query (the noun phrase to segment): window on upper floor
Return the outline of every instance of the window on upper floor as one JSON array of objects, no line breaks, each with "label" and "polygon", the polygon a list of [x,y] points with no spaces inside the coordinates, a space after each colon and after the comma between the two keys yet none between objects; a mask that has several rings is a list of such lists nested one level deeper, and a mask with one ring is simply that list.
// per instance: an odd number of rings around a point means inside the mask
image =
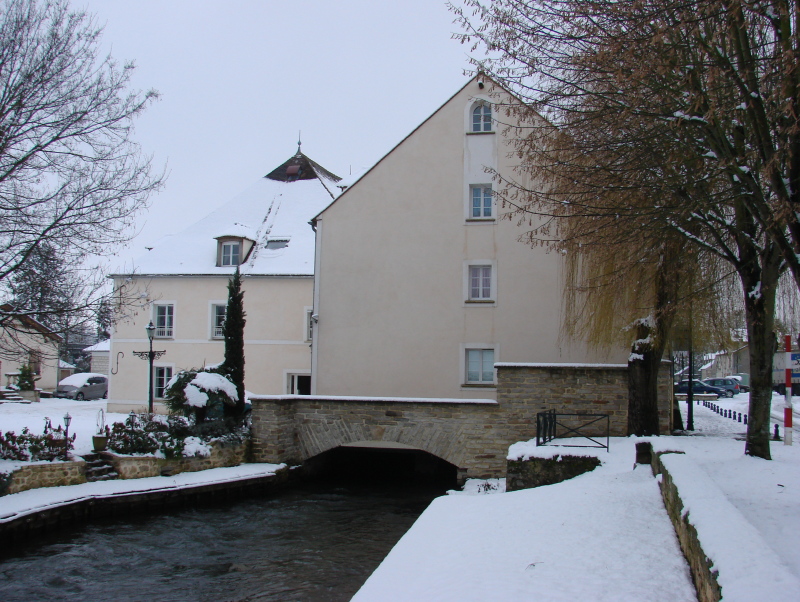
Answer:
[{"label": "window on upper floor", "polygon": [[220,253],[219,266],[238,266],[241,262],[241,252],[242,248],[241,241],[222,241],[220,244]]},{"label": "window on upper floor", "polygon": [[487,102],[483,101],[479,101],[472,110],[472,115],[471,132],[492,132],[492,112],[491,105]]},{"label": "window on upper floor", "polygon": [[156,304],[154,309],[155,319],[154,321],[156,326],[155,337],[160,338],[172,338],[174,335],[174,305],[170,304]]},{"label": "window on upper floor", "polygon": [[227,304],[213,304],[212,307],[212,325],[211,323],[212,338],[216,339],[220,339],[224,337],[224,325],[227,308]]},{"label": "window on upper floor", "polygon": [[474,348],[465,350],[465,384],[489,385],[493,385],[495,380],[494,365],[495,350],[491,348]]},{"label": "window on upper floor", "polygon": [[489,301],[493,300],[492,279],[492,265],[470,265],[468,276],[468,301]]},{"label": "window on upper floor", "polygon": [[468,215],[470,220],[490,220],[494,219],[494,200],[491,184],[477,184],[470,186],[470,194]]},{"label": "window on upper floor", "polygon": [[307,307],[305,309],[305,317],[304,340],[305,342],[309,342],[312,340],[313,332],[313,308]]},{"label": "window on upper floor", "polygon": [[153,379],[154,395],[155,398],[164,398],[164,392],[173,375],[173,368],[170,366],[156,366],[154,369]]}]

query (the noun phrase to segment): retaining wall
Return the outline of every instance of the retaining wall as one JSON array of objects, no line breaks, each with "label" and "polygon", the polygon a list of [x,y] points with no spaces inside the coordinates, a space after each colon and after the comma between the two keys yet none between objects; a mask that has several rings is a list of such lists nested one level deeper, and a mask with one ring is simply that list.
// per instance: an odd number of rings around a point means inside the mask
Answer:
[{"label": "retaining wall", "polygon": [[121,479],[130,479],[177,474],[183,472],[194,472],[214,468],[236,466],[247,462],[250,454],[250,443],[248,439],[241,444],[234,445],[213,442],[210,456],[173,459],[165,459],[152,456],[128,456],[118,455],[111,452],[102,452],[99,454],[112,465]]},{"label": "retaining wall", "polygon": [[12,472],[6,480],[7,486],[4,492],[0,490],[0,494],[11,494],[37,488],[80,484],[86,482],[85,470],[86,464],[82,459],[78,461],[58,462],[35,464],[23,466]]}]

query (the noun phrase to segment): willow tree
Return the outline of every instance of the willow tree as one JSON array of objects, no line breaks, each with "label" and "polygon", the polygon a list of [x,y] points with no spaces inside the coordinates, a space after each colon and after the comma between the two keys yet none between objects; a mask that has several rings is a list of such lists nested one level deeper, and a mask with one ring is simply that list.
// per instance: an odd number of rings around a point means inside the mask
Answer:
[{"label": "willow tree", "polygon": [[[462,39],[490,51],[479,67],[525,102],[507,110],[525,115],[535,112],[546,118],[547,126],[534,125],[518,142],[523,178],[505,181],[504,199],[522,218],[531,213],[552,217],[550,233],[540,229],[531,236],[557,246],[564,236],[557,230],[565,220],[597,221],[598,229],[622,228],[632,240],[634,233],[678,236],[697,249],[727,263],[740,280],[751,354],[750,416],[745,452],[769,459],[769,424],[775,297],[780,272],[797,261],[792,212],[800,174],[800,130],[797,126],[798,107],[796,2],[629,0],[549,0],[528,2],[464,0],[468,10],[455,9],[465,30]],[[530,180],[547,183],[537,191],[519,183]],[[630,253],[624,243],[616,252]]]}]

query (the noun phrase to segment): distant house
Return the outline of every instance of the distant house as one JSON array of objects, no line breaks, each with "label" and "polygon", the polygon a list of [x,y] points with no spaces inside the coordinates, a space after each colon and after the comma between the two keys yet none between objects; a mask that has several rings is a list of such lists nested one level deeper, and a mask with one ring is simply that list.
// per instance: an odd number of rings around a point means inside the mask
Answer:
[{"label": "distant house", "polygon": [[0,334],[0,371],[4,379],[3,385],[16,384],[20,369],[24,365],[30,366],[35,374],[37,388],[45,390],[55,390],[59,379],[59,364],[58,353],[62,338],[52,332],[42,324],[24,313],[15,311],[14,307],[4,303],[0,308],[3,324]]},{"label": "distant house", "polygon": [[532,248],[518,240],[530,227],[502,217],[506,211],[495,197],[497,182],[487,170],[493,169],[508,177],[521,177],[513,171],[517,161],[512,140],[521,125],[502,108],[519,101],[480,76],[472,79],[315,217],[316,253],[312,374],[312,393],[320,395],[462,398],[496,398],[496,362],[549,363],[626,363],[627,353],[621,349],[609,354],[590,350],[584,342],[561,337],[563,274],[563,257],[542,247]]},{"label": "distant house", "polygon": [[308,221],[334,199],[338,178],[299,151],[254,184],[249,189],[181,233],[164,239],[136,262],[131,272],[112,275],[116,292],[138,303],[118,308],[110,349],[112,366],[109,395],[110,402],[131,400],[140,402],[148,398],[148,365],[132,352],[149,350],[145,327],[151,321],[156,326],[153,349],[167,352],[155,362],[152,386],[156,398],[162,398],[165,385],[176,371],[222,362],[224,351],[222,326],[225,318],[228,282],[238,266],[243,276],[244,302],[247,323],[245,329],[246,389],[263,394],[308,393],[310,388],[311,351],[310,319],[313,300],[314,234]]},{"label": "distant house", "polygon": [[110,340],[105,340],[83,349],[83,352],[90,354],[90,372],[109,375]]},{"label": "distant house", "polygon": [[75,373],[77,368],[76,366],[64,360],[59,360],[59,373],[58,380],[59,382],[65,378]]}]

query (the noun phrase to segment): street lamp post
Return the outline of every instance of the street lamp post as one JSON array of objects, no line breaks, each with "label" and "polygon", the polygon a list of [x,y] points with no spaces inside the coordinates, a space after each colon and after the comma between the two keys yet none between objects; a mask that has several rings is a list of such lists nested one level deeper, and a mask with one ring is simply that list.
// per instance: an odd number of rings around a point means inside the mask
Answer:
[{"label": "street lamp post", "polygon": [[67,412],[63,418],[65,426],[64,452],[64,458],[65,462],[68,458],[69,446],[69,427],[71,423],[72,419],[71,415]]},{"label": "street lamp post", "polygon": [[151,320],[145,328],[149,342],[149,351],[133,351],[134,354],[141,359],[149,361],[148,399],[148,411],[151,415],[154,412],[153,367],[154,360],[159,358],[167,352],[165,351],[153,351],[153,340],[156,328]]}]

